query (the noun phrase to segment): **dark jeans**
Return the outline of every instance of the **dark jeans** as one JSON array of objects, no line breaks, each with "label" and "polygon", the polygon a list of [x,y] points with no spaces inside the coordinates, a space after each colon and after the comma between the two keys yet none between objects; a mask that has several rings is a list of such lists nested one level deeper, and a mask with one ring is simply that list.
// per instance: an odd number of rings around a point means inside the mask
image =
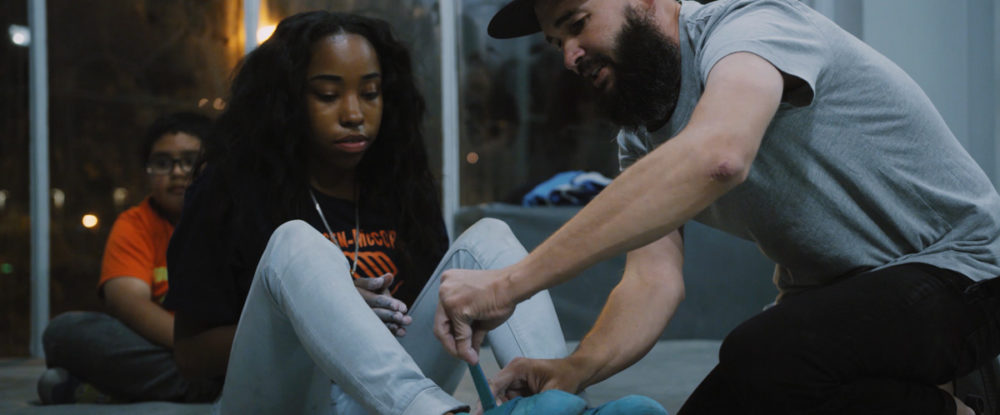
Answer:
[{"label": "dark jeans", "polygon": [[60,315],[50,321],[43,335],[43,343],[47,367],[61,367],[74,376],[93,385],[101,391],[117,399],[132,401],[210,402],[218,396],[222,383],[215,380],[187,380],[181,376],[174,360],[171,350],[151,342],[129,328],[119,320],[104,313],[92,312],[68,312]]},{"label": "dark jeans", "polygon": [[962,275],[923,264],[905,264],[850,277],[831,285],[806,291],[783,299],[780,303],[743,323],[726,337],[720,351],[720,362],[699,386],[681,409],[678,415],[733,414],[955,414],[955,403],[950,395],[936,387],[968,373],[995,358],[1000,351],[1000,298],[984,289],[966,290],[973,282]]}]

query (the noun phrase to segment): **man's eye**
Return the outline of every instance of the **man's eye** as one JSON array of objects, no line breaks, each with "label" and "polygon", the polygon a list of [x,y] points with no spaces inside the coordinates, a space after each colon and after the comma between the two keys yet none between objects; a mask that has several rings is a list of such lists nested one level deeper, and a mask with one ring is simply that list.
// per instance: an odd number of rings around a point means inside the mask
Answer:
[{"label": "man's eye", "polygon": [[587,19],[586,17],[582,17],[576,20],[570,25],[569,30],[571,34],[577,35],[581,33],[585,25]]},{"label": "man's eye", "polygon": [[194,166],[197,161],[197,157],[182,157],[179,161],[182,168],[186,170],[187,170]]},{"label": "man's eye", "polygon": [[172,159],[160,159],[158,158],[150,160],[150,166],[155,168],[162,169],[169,169],[172,165]]}]

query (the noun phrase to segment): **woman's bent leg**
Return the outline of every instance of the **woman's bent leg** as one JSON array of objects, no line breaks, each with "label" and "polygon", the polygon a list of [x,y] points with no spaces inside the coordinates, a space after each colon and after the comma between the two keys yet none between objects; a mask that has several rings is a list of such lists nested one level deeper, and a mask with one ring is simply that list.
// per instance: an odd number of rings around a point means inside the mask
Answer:
[{"label": "woman's bent leg", "polygon": [[369,412],[381,414],[439,414],[464,407],[422,374],[417,365],[358,294],[351,280],[346,260],[341,251],[305,222],[291,221],[278,228],[273,234],[261,259],[238,325],[230,358],[221,406],[223,414],[304,413],[331,413],[331,380]]}]

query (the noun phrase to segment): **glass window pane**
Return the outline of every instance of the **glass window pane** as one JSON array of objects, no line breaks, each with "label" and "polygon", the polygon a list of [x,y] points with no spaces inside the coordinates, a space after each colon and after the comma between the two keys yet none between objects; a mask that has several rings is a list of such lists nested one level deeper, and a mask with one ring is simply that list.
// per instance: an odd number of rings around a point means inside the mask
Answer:
[{"label": "glass window pane", "polygon": [[29,166],[28,81],[28,48],[23,38],[12,36],[10,29],[12,25],[27,29],[27,10],[25,1],[14,1],[0,8],[0,27],[4,35],[0,43],[0,99],[0,356],[28,355],[30,280]]},{"label": "glass window pane", "polygon": [[[141,142],[145,129],[157,116],[176,111],[195,111],[214,117],[224,108],[230,73],[242,54],[242,4],[239,0],[199,1],[82,2],[71,0],[52,0],[47,3],[50,98],[50,181],[52,194],[51,217],[51,316],[70,310],[100,310],[96,288],[105,242],[117,214],[141,202],[148,192]],[[15,334],[17,344],[27,344],[27,333]],[[96,224],[83,220],[87,214],[96,219]]]},{"label": "glass window pane", "polygon": [[617,128],[596,113],[593,89],[580,78],[563,68],[561,54],[545,43],[541,35],[504,40],[491,39],[484,28],[503,2],[492,0],[464,0],[461,7],[460,34],[460,102],[461,138],[460,142],[461,168],[461,204],[466,205],[497,201],[520,204],[521,197],[535,185],[562,171],[573,170],[596,171],[613,178],[617,171],[617,154],[614,139]]}]

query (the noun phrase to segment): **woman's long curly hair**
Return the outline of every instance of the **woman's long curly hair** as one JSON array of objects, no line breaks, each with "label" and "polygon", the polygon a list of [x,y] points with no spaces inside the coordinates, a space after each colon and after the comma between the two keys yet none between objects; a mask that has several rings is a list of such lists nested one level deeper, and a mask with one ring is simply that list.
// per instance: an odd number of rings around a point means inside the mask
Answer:
[{"label": "woman's long curly hair", "polygon": [[357,34],[368,40],[376,51],[382,72],[383,116],[378,135],[356,167],[355,175],[360,193],[358,201],[363,210],[371,209],[394,218],[398,228],[397,248],[401,254],[401,273],[413,268],[415,259],[442,254],[448,241],[441,237],[443,226],[434,179],[429,169],[422,131],[425,103],[415,84],[409,51],[394,37],[386,21],[350,14],[315,11],[295,15],[282,20],[271,37],[245,58],[233,80],[228,105],[217,121],[211,147],[207,149],[206,162],[215,175],[206,185],[206,190],[228,194],[230,202],[243,209],[220,208],[219,214],[250,209],[274,228],[286,221],[300,217],[308,197],[309,179],[306,163],[311,124],[306,111],[306,77],[313,44],[322,38],[341,33]]}]

